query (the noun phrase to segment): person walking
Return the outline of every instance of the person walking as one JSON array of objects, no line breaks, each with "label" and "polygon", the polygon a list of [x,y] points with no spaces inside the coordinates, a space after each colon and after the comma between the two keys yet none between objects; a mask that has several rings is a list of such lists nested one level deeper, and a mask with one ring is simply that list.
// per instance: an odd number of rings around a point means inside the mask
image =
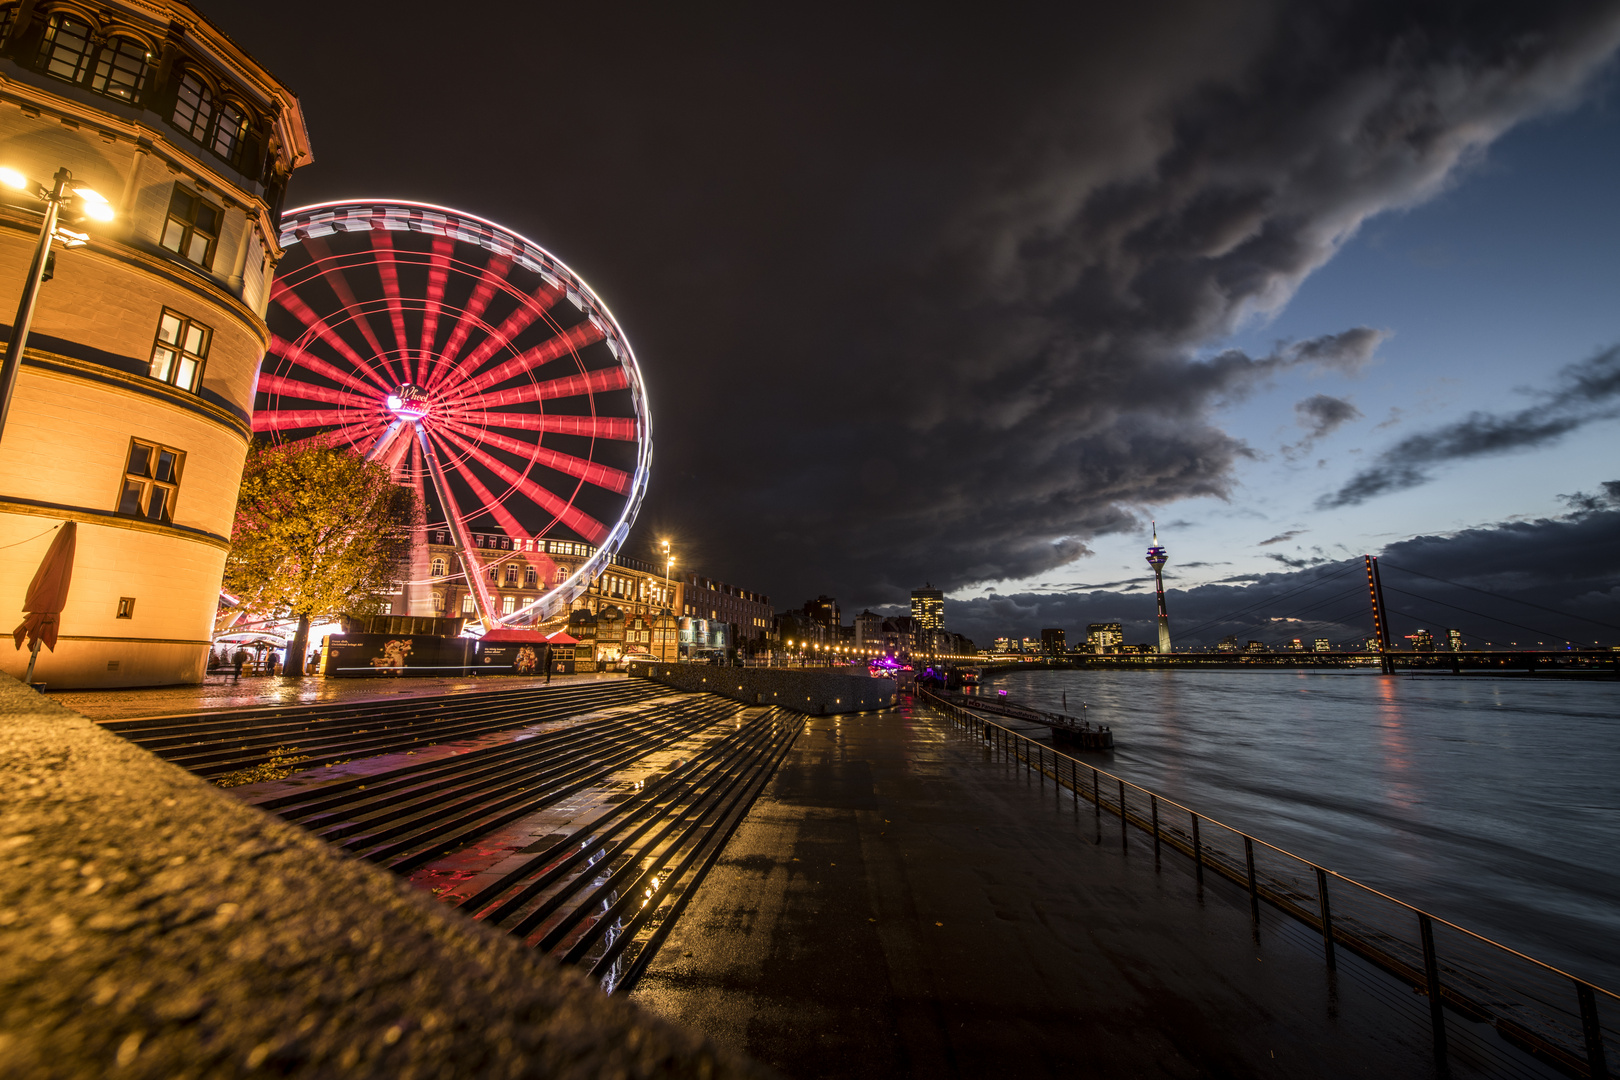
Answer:
[{"label": "person walking", "polygon": [[234,670],[234,681],[239,683],[243,669],[249,658],[247,651],[243,648],[239,647],[232,657],[232,663]]}]

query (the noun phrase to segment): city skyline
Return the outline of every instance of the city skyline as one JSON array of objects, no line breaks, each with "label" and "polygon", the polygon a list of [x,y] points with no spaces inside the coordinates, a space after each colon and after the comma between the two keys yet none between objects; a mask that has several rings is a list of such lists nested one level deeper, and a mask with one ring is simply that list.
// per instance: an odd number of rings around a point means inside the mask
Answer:
[{"label": "city skyline", "polygon": [[[449,54],[434,94],[403,102],[389,72],[420,23],[356,3],[336,11],[293,3],[277,11],[209,4],[297,88],[314,115],[316,163],[297,177],[290,204],[369,193],[450,203],[493,216],[565,253],[621,313],[646,367],[658,449],[634,545],[672,534],[692,563],[777,597],[835,593],[851,610],[888,603],[930,579],[959,604],[1063,592],[1130,591],[1153,514],[1176,536],[1169,581],[1174,623],[1178,590],[1249,585],[1420,537],[1461,536],[1549,520],[1604,489],[1619,319],[1605,299],[1620,280],[1613,58],[1620,18],[1612,7],[1449,18],[1389,5],[1345,11],[1169,10],[1141,19],[1015,10],[993,30],[887,12],[854,41],[832,20],[790,33],[769,16],[571,13],[548,16],[547,37],[612,36],[611,55],[548,54],[546,80],[528,78],[526,8],[494,5],[495,53]],[[552,87],[589,86],[588,106],[560,108]],[[1561,586],[1521,566],[1524,588]]]}]

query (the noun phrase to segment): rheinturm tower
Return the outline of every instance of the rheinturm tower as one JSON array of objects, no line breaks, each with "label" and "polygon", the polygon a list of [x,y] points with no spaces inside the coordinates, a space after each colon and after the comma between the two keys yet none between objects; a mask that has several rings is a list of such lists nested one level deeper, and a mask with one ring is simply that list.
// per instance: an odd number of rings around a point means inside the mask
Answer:
[{"label": "rheinturm tower", "polygon": [[1162,574],[1162,569],[1168,559],[1167,550],[1158,542],[1155,521],[1153,535],[1153,542],[1147,553],[1147,562],[1153,568],[1156,584],[1158,636],[1158,653],[1167,655],[1172,651]]}]

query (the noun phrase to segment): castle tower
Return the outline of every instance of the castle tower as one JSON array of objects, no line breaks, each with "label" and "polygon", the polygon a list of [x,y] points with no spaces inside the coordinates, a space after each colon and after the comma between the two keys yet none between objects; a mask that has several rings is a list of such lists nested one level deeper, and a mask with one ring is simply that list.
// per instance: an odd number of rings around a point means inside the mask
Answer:
[{"label": "castle tower", "polygon": [[[185,0],[103,0],[97,4],[0,4],[0,56],[7,106],[0,110],[0,164],[11,178],[0,191],[0,321],[12,321],[45,217],[37,190],[64,169],[104,199],[110,221],[64,206],[62,225],[81,238],[53,246],[54,272],[42,285],[0,443],[0,616],[19,622],[26,588],[59,523],[78,521],[75,565],[56,650],[41,653],[34,677],[56,688],[194,683],[202,681],[251,425],[255,383],[269,334],[264,317],[280,249],[278,221],[288,176],[311,157],[298,98]],[[0,670],[21,677],[29,655],[8,647],[0,651]]]},{"label": "castle tower", "polygon": [[1156,583],[1158,638],[1158,653],[1167,655],[1172,651],[1164,589],[1162,579],[1162,569],[1168,559],[1167,550],[1158,542],[1155,521],[1153,529],[1153,542],[1147,553],[1147,561],[1154,571]]}]

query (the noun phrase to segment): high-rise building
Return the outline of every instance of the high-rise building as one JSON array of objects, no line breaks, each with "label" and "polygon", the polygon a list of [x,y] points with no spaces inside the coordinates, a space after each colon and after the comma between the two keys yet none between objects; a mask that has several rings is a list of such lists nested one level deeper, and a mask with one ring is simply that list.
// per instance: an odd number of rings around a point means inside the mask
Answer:
[{"label": "high-rise building", "polygon": [[1452,652],[1460,652],[1463,648],[1462,633],[1459,629],[1453,628],[1446,631],[1448,646]]},{"label": "high-rise building", "polygon": [[1042,650],[1047,656],[1062,656],[1066,651],[1066,634],[1063,628],[1048,628],[1041,631]]},{"label": "high-rise building", "polygon": [[835,598],[820,594],[816,599],[808,601],[804,604],[802,610],[804,616],[822,628],[826,632],[836,638],[841,627],[841,612]]},{"label": "high-rise building", "polygon": [[920,630],[939,630],[944,628],[944,596],[942,591],[933,588],[929,583],[925,588],[911,591],[911,606],[912,616]]},{"label": "high-rise building", "polygon": [[1116,652],[1123,643],[1123,635],[1122,624],[1117,622],[1088,624],[1086,644],[1089,651],[1095,654],[1106,654]]},{"label": "high-rise building", "polygon": [[1168,558],[1167,550],[1158,542],[1155,521],[1153,529],[1153,542],[1145,557],[1155,573],[1157,605],[1158,653],[1168,655],[1171,651],[1171,642],[1162,576],[1162,569]]},{"label": "high-rise building", "polygon": [[883,646],[882,631],[883,617],[867,609],[853,619],[853,642],[857,651],[877,650]]},{"label": "high-rise building", "polygon": [[[77,521],[77,549],[57,646],[41,654],[34,678],[56,688],[194,683],[202,680],[252,421],[255,382],[270,333],[264,321],[280,246],[280,214],[289,175],[312,160],[299,99],[222,30],[183,0],[101,0],[96,4],[10,3],[0,6],[0,47],[7,107],[0,110],[0,163],[22,186],[0,188],[0,284],[15,304],[34,257],[47,203],[37,192],[64,186],[52,278],[41,287],[0,439],[1,610],[14,615],[58,523]],[[21,677],[29,654],[7,649],[0,668]]]},{"label": "high-rise building", "polygon": [[1325,638],[1316,638],[1314,644],[1314,651],[1319,652],[1327,652],[1331,651],[1331,646],[1329,640]]}]

